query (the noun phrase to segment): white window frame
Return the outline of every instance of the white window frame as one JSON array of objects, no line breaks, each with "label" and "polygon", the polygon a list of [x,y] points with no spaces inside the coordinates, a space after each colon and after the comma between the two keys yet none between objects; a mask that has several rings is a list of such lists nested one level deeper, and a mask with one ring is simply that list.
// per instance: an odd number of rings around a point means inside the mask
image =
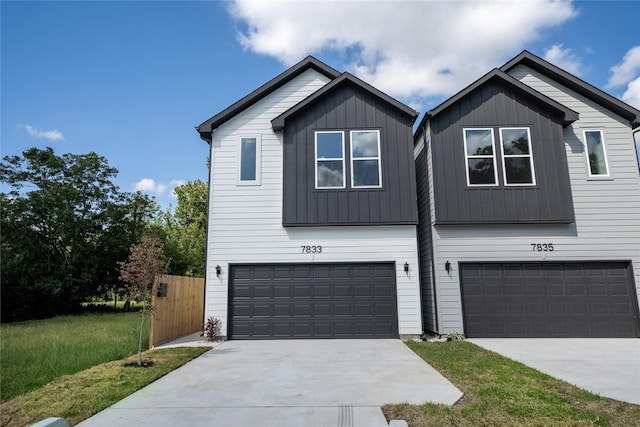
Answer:
[{"label": "white window frame", "polygon": [[[583,134],[584,148],[586,164],[589,178],[611,178],[611,173],[610,168],[608,163],[607,148],[603,130],[599,129],[584,129]],[[601,138],[604,158],[606,170],[606,174],[592,174],[589,158],[589,152],[586,133],[588,132],[598,132]]]},{"label": "white window frame", "polygon": [[[237,158],[237,170],[236,185],[251,186],[261,185],[261,135],[242,135],[238,137]],[[256,143],[256,151],[255,180],[243,180],[241,176],[242,170],[242,139],[255,139]]]},{"label": "white window frame", "polygon": [[[465,159],[465,164],[464,166],[466,175],[467,185],[470,187],[482,187],[497,186],[499,185],[498,180],[497,163],[495,142],[495,138],[494,129],[486,127],[487,128],[463,128],[464,151]],[[470,183],[469,167],[468,160],[471,159],[490,158],[486,155],[478,156],[468,156],[467,145],[466,131],[469,130],[488,130],[491,132],[492,142],[492,159],[494,167],[494,184],[474,184]]]},{"label": "white window frame", "polygon": [[[342,189],[346,188],[346,181],[345,176],[346,172],[345,163],[345,158],[346,154],[345,149],[345,132],[338,130],[326,130],[322,131],[314,131],[314,158],[315,180],[315,189]],[[338,186],[322,187],[318,186],[318,165],[319,161],[336,161],[341,159],[342,165],[342,186]],[[328,158],[318,159],[317,146],[318,138],[318,134],[322,134],[325,133],[340,133],[342,136],[342,158]]]},{"label": "white window frame", "polygon": [[[350,130],[350,163],[351,169],[350,173],[351,177],[351,188],[382,188],[382,179],[381,156],[381,151],[380,130],[375,130],[360,129],[358,130]],[[378,171],[379,185],[364,185],[356,186],[354,180],[354,162],[362,160],[376,160],[378,163]],[[374,157],[361,157],[355,158],[353,150],[353,134],[356,133],[377,133],[377,142],[378,156]]]},{"label": "white window frame", "polygon": [[[534,186],[536,185],[535,169],[534,166],[532,144],[530,128],[525,126],[515,126],[511,127],[499,127],[501,155],[504,185],[509,187]],[[532,183],[508,183],[507,180],[505,158],[525,158],[528,157],[531,170]],[[504,152],[503,130],[519,130],[526,128],[529,148],[529,154],[507,155]]]}]

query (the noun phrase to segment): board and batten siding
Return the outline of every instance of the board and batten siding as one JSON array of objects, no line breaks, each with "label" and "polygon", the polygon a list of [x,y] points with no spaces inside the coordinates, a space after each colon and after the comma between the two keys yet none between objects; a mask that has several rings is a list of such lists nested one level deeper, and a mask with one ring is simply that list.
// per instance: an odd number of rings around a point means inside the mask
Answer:
[{"label": "board and batten siding", "polygon": [[[572,223],[574,216],[563,139],[562,116],[548,109],[547,105],[522,93],[522,91],[497,79],[487,82],[451,105],[444,111],[430,118],[431,138],[436,213],[434,218],[436,224],[523,223]],[[534,185],[506,185],[501,172],[504,166],[504,160],[501,155],[500,128],[527,127],[531,138],[530,144],[535,173]],[[464,128],[488,128],[494,131],[494,156],[495,168],[499,185],[470,186],[467,182],[464,137]]]},{"label": "board and batten siding", "polygon": [[[632,132],[628,121],[528,67],[521,65],[509,71],[511,75],[536,90],[579,113],[579,120],[564,129],[565,146],[575,213],[575,222],[570,224],[548,224],[461,226],[432,226],[440,333],[464,332],[458,262],[481,262],[602,261],[631,261],[636,289],[636,294],[640,294],[640,181]],[[608,178],[589,178],[587,161],[584,150],[583,133],[585,129],[603,130],[610,174]],[[555,247],[553,252],[532,251],[532,243],[551,243]],[[454,267],[449,275],[445,270],[446,260]]]},{"label": "board and batten siding", "polygon": [[[343,84],[303,111],[289,118],[284,133],[284,211],[283,222],[287,226],[394,224],[416,225],[418,221],[416,202],[415,172],[412,154],[413,145],[412,128],[412,118],[389,103],[381,101],[372,94],[355,85]],[[315,162],[315,131],[336,130],[345,132],[345,188],[335,189],[316,189]],[[379,132],[381,177],[381,188],[354,188],[351,184],[352,168],[350,150],[350,134],[351,130],[375,130]]]},{"label": "board and batten siding", "polygon": [[[210,198],[207,251],[207,275],[205,309],[205,318],[213,316],[221,319],[221,336],[227,336],[229,264],[285,263],[323,263],[384,261],[396,263],[396,275],[399,334],[421,334],[421,310],[419,301],[417,239],[415,226],[376,226],[306,227],[286,228],[282,226],[283,146],[282,134],[273,132],[271,120],[325,85],[329,79],[313,70],[308,70],[226,122],[213,132],[211,148]],[[261,185],[236,185],[238,145],[241,136],[259,135],[261,140]],[[305,254],[300,248],[305,245],[322,246],[322,254]],[[409,274],[405,274],[403,267],[406,261],[410,266]],[[215,275],[218,264],[221,268],[221,276]]]}]

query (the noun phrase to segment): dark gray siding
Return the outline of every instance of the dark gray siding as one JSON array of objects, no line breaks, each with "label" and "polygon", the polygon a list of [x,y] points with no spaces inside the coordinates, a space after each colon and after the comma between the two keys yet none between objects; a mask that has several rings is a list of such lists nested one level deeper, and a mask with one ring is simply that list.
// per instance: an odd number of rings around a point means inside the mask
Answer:
[{"label": "dark gray siding", "polygon": [[435,293],[433,286],[432,275],[432,246],[430,213],[428,183],[428,177],[426,155],[426,148],[425,147],[416,158],[416,172],[418,213],[420,220],[418,226],[418,251],[420,267],[420,283],[423,323],[424,331],[437,332]]},{"label": "dark gray siding", "polygon": [[[490,81],[431,119],[432,161],[434,181],[435,224],[512,223],[569,223],[574,221],[574,213],[562,127],[562,117],[550,112],[540,103],[496,81]],[[530,127],[536,186],[505,187],[503,182],[498,127],[525,126]],[[492,187],[468,187],[466,181],[466,166],[463,137],[463,127],[494,127],[496,158],[496,169],[500,185]]]},{"label": "dark gray siding", "polygon": [[[412,117],[356,86],[346,83],[287,120],[284,136],[283,226],[402,224],[417,224],[416,186],[413,156]],[[315,190],[314,132],[318,130],[351,130],[356,129],[380,129],[381,147],[382,189],[355,189],[349,188],[334,190]],[[347,157],[345,177],[349,184],[350,166]]]}]

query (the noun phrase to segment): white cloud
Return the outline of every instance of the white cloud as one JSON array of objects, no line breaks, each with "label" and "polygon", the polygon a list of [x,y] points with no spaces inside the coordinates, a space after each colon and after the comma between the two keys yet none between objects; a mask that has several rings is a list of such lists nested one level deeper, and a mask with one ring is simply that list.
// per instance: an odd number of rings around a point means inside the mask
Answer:
[{"label": "white cloud", "polygon": [[185,184],[187,182],[184,180],[171,180],[168,185],[167,185],[162,182],[157,182],[151,178],[144,178],[132,185],[133,191],[139,191],[150,194],[156,196],[162,196],[169,190],[169,195],[174,198],[178,197],[177,196],[174,191],[175,187],[180,186]]},{"label": "white cloud", "polygon": [[544,59],[553,64],[576,76],[581,76],[583,65],[573,49],[568,48],[564,49],[562,44],[556,44],[544,50]]},{"label": "white cloud", "polygon": [[159,196],[163,194],[167,188],[167,186],[161,183],[156,183],[154,179],[148,178],[144,178],[139,181],[133,184],[133,191],[139,191],[147,193],[154,195]]},{"label": "white cloud", "polygon": [[30,125],[24,125],[20,127],[22,127],[32,136],[39,138],[47,139],[52,141],[56,141],[63,140],[64,136],[61,132],[57,130],[53,130],[41,131],[37,129]]},{"label": "white cloud", "polygon": [[611,75],[608,82],[605,87],[610,89],[615,88],[626,87],[625,91],[620,97],[624,102],[637,108],[640,108],[640,45],[633,47],[626,52],[621,62],[615,65],[610,68]]},{"label": "white cloud", "polygon": [[346,69],[383,91],[411,103],[427,97],[449,96],[521,50],[529,43],[537,38],[548,28],[559,25],[578,14],[571,2],[563,0],[549,0],[518,2],[491,1],[475,2],[433,2],[429,1],[385,2],[344,1],[338,2],[283,2],[252,0],[235,2],[229,5],[230,14],[247,26],[238,35],[240,42],[245,49],[277,58],[287,65],[293,64],[309,54],[336,53],[342,58],[343,66],[335,65],[338,69]]},{"label": "white cloud", "polygon": [[622,96],[621,99],[628,104],[635,107],[635,108],[640,109],[640,76],[639,76],[627,84],[627,89]]},{"label": "white cloud", "polygon": [[606,86],[608,88],[612,88],[621,87],[628,84],[633,80],[640,76],[640,45],[633,47],[624,55],[622,62],[611,67],[610,70],[612,74]]}]

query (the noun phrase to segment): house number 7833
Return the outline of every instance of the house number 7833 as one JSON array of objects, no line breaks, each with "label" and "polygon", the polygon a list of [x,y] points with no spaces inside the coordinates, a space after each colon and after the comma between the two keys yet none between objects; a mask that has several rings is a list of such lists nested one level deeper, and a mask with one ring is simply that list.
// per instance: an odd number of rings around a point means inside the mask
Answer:
[{"label": "house number 7833", "polygon": [[301,245],[301,253],[311,254],[322,253],[322,246],[318,245]]}]

